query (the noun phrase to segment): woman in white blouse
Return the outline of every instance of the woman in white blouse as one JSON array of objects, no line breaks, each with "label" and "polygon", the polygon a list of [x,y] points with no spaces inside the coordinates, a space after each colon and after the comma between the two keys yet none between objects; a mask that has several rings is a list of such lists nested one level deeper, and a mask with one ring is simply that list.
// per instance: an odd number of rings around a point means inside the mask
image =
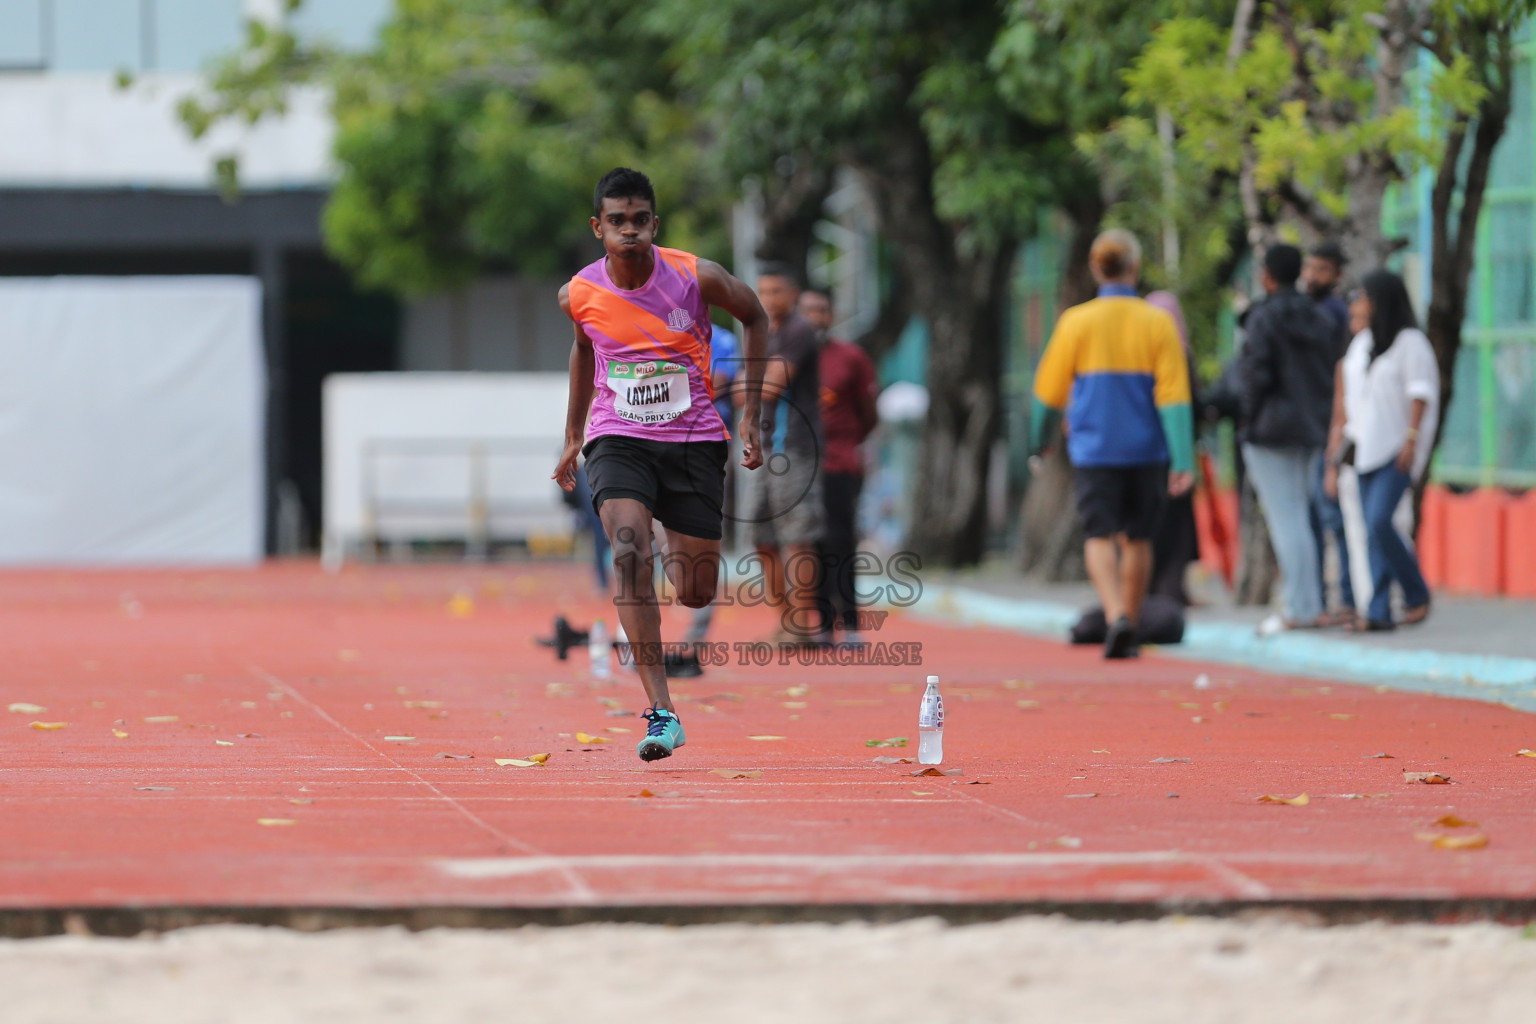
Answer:
[{"label": "woman in white blouse", "polygon": [[1393,582],[1401,588],[1405,609],[1403,624],[1421,623],[1429,614],[1430,594],[1412,547],[1394,525],[1394,515],[1405,494],[1426,471],[1438,421],[1440,387],[1438,363],[1428,339],[1419,328],[1402,278],[1380,269],[1367,276],[1351,308],[1352,320],[1369,325],[1356,334],[1339,368],[1342,430],[1333,431],[1327,487],[1336,494],[1338,461],[1350,462],[1356,471],[1365,526],[1372,587],[1370,603],[1356,629],[1375,631],[1392,629],[1391,598]]}]

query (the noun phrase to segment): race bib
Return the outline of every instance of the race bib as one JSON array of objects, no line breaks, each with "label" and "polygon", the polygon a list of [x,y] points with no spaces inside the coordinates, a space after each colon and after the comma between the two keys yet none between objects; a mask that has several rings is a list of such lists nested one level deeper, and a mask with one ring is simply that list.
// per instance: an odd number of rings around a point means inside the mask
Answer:
[{"label": "race bib", "polygon": [[691,393],[686,366],[664,361],[654,360],[631,363],[613,361],[609,362],[607,384],[614,395],[614,411],[622,419],[639,424],[660,424],[676,419],[691,407]]}]

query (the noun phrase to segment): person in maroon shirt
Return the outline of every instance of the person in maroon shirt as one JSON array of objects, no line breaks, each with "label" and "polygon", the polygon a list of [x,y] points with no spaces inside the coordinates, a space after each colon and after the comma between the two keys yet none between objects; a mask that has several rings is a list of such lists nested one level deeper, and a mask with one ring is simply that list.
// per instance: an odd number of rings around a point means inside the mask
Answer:
[{"label": "person in maroon shirt", "polygon": [[823,634],[830,637],[834,625],[842,626],[845,642],[861,643],[854,585],[853,564],[858,542],[857,509],[865,471],[861,445],[877,424],[875,370],[869,357],[861,347],[829,337],[834,317],[831,299],[827,292],[807,289],[800,294],[798,312],[815,327],[822,339],[819,356],[820,402],[824,440],[822,464],[823,492],[826,515],[821,545]]}]

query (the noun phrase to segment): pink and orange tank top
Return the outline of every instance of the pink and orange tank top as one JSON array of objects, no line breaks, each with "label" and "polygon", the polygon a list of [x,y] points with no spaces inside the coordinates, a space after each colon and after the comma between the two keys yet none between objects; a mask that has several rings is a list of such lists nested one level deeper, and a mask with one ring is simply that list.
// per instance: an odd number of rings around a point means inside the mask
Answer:
[{"label": "pink and orange tank top", "polygon": [[698,281],[696,255],[654,246],[655,268],[647,284],[633,291],[620,290],[609,278],[604,257],[573,276],[567,289],[571,314],[593,344],[595,359],[595,393],[587,433],[588,440],[607,434],[666,441],[713,441],[729,439],[728,430],[714,406],[710,367],[712,327]]}]

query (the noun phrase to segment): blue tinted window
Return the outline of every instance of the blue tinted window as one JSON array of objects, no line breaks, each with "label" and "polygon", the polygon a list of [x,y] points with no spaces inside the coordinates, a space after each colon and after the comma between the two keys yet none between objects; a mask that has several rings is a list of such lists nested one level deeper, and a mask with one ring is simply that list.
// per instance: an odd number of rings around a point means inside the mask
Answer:
[{"label": "blue tinted window", "polygon": [[393,0],[305,0],[290,22],[297,33],[311,39],[322,39],[335,45],[356,50],[370,48],[375,41],[378,31],[392,10]]},{"label": "blue tinted window", "polygon": [[242,0],[153,0],[155,27],[153,66],[155,70],[178,72],[201,70],[212,61],[239,48],[243,37],[244,14]]},{"label": "blue tinted window", "polygon": [[42,35],[41,0],[0,0],[0,68],[40,67],[44,58]]},{"label": "blue tinted window", "polygon": [[136,70],[140,68],[140,48],[144,30],[140,17],[139,0],[53,0],[53,43],[50,66],[59,71],[111,71],[119,69]]}]

